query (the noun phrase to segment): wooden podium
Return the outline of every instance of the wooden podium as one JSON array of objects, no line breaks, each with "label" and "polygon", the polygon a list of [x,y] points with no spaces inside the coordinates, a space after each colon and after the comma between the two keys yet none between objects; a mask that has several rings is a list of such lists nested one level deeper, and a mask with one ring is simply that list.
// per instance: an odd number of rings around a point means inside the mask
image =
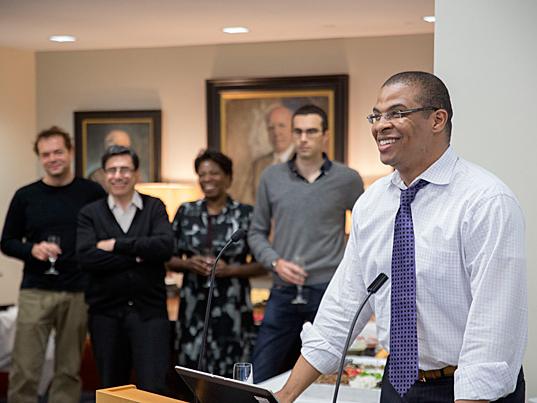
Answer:
[{"label": "wooden podium", "polygon": [[188,403],[183,401],[178,400],[162,396],[141,390],[137,389],[135,385],[126,385],[104,389],[96,390],[96,403]]}]

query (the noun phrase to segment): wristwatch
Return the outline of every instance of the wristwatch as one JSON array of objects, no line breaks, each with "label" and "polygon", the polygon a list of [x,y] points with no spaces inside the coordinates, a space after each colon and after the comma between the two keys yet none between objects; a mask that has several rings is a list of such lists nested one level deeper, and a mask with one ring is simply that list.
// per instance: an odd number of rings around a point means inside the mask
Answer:
[{"label": "wristwatch", "polygon": [[276,268],[278,259],[277,259],[271,262],[271,267],[274,271]]}]

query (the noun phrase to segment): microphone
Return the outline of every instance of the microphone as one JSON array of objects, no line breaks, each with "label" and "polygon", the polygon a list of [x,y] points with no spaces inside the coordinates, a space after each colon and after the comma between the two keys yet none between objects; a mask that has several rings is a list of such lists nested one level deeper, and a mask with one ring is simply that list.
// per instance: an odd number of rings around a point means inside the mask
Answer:
[{"label": "microphone", "polygon": [[204,323],[201,347],[200,352],[198,364],[198,370],[203,372],[203,361],[205,353],[206,342],[208,330],[208,324],[210,315],[210,311],[212,300],[214,285],[214,280],[215,276],[216,266],[220,258],[223,253],[231,244],[236,242],[242,239],[246,236],[246,230],[239,228],[232,234],[230,238],[221,250],[217,256],[211,268],[210,278],[209,276],[210,285],[208,293],[208,297],[205,316]]},{"label": "microphone", "polygon": [[350,329],[349,329],[345,345],[343,349],[338,372],[333,399],[332,403],[336,403],[343,370],[344,366],[345,356],[348,349],[353,331],[358,318],[369,298],[381,288],[389,278],[385,273],[380,273],[367,288],[368,294],[359,308],[356,313],[351,323]]}]

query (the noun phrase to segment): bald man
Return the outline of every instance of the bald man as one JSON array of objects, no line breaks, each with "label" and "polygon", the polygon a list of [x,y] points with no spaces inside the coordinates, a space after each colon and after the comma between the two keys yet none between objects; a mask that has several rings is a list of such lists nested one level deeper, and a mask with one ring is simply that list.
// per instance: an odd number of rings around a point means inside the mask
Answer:
[{"label": "bald man", "polygon": [[246,203],[254,203],[261,174],[268,166],[279,163],[288,161],[292,156],[294,151],[294,146],[291,128],[292,111],[287,107],[279,105],[270,109],[266,116],[266,125],[268,134],[268,138],[272,148],[271,152],[255,159],[252,164],[252,168],[249,179],[242,195],[237,196],[240,200]]}]

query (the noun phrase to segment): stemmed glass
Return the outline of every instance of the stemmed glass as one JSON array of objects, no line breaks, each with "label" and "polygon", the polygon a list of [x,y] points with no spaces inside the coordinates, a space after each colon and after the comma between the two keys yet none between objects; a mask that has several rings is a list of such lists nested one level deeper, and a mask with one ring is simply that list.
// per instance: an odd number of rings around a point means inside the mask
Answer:
[{"label": "stemmed glass", "polygon": [[[55,265],[57,259],[57,255],[50,255],[49,254],[48,259],[50,263],[50,267],[44,273],[44,274],[49,275],[59,275],[59,272],[56,270]],[[60,244],[60,237],[56,235],[49,235],[47,239],[47,242],[52,243],[58,245],[59,248]]]},{"label": "stemmed glass", "polygon": [[[291,304],[298,305],[302,305],[307,304],[307,300],[303,295],[303,286],[301,285],[296,285],[297,291],[297,293],[295,297],[291,302]],[[305,270],[306,266],[304,257],[296,256],[293,260],[294,263],[299,266]]]},{"label": "stemmed glass", "polygon": [[[200,252],[201,256],[205,258],[208,263],[209,260],[214,261],[214,259],[215,259],[212,248],[208,247],[203,247]],[[209,288],[211,284],[210,277],[210,272],[209,275],[203,285],[204,288]]]}]

